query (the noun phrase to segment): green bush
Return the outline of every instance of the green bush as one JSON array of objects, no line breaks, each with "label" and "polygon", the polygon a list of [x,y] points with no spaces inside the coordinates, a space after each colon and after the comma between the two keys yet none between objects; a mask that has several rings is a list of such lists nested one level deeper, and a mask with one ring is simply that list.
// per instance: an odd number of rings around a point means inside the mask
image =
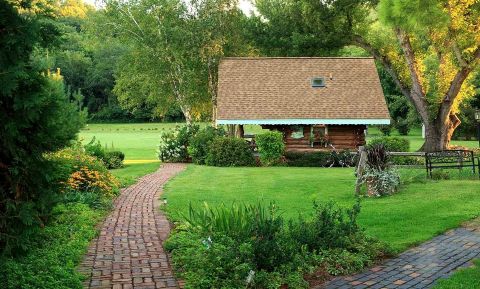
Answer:
[{"label": "green bush", "polygon": [[205,160],[206,158],[211,144],[216,137],[225,135],[224,129],[218,129],[212,126],[208,126],[202,129],[190,139],[189,147],[188,148],[188,152],[194,163],[199,164],[205,164]]},{"label": "green bush", "polygon": [[440,169],[435,169],[437,170],[432,170],[432,173],[431,178],[435,180],[447,180],[451,178],[450,172],[448,170]]},{"label": "green bush", "polygon": [[103,160],[105,164],[108,169],[115,169],[123,167],[123,163],[125,156],[123,152],[119,151],[106,151]]},{"label": "green bush", "polygon": [[119,182],[106,168],[104,162],[95,157],[89,155],[85,153],[78,146],[61,150],[57,152],[48,154],[47,159],[56,163],[58,167],[58,171],[57,182],[61,183],[61,188],[63,199],[68,202],[80,202],[85,203],[93,207],[109,206],[112,199],[119,191]]},{"label": "green bush", "polygon": [[395,127],[398,131],[400,135],[402,135],[407,136],[410,130],[410,124],[408,120],[400,118],[400,120],[399,118],[395,124]]},{"label": "green bush", "polygon": [[106,152],[105,151],[100,142],[101,141],[97,141],[95,135],[88,143],[84,145],[85,152],[90,155],[102,160],[104,160]]},{"label": "green bush", "polygon": [[289,229],[294,238],[307,247],[309,251],[338,248],[351,249],[354,245],[358,237],[363,237],[363,232],[357,224],[357,218],[360,211],[360,206],[358,202],[351,210],[345,210],[336,206],[332,201],[324,205],[314,204],[315,214],[313,220],[306,220],[301,217],[299,222],[290,222]]},{"label": "green bush", "polygon": [[54,178],[57,173],[55,164],[46,160],[43,154],[63,148],[71,142],[83,125],[86,115],[78,110],[78,106],[69,102],[61,74],[48,71],[44,47],[57,42],[59,31],[50,20],[44,21],[44,11],[40,8],[33,12],[30,5],[22,5],[9,1],[0,1],[0,84],[0,254],[15,252],[26,244],[36,228],[43,225],[52,208],[59,199],[59,185]]},{"label": "green bush", "polygon": [[279,163],[284,152],[285,146],[283,139],[283,133],[276,131],[269,131],[269,132],[257,135],[255,138],[255,141],[257,145],[258,151],[260,155],[260,159],[262,164],[267,166],[274,165]]},{"label": "green bush", "polygon": [[169,130],[163,131],[160,137],[161,138],[158,152],[158,156],[161,161],[168,162],[185,162],[189,160],[188,149],[190,139],[198,132],[199,126],[195,124],[191,124],[189,125],[177,126],[174,128]]},{"label": "green bush", "polygon": [[286,162],[288,166],[297,167],[350,167],[355,166],[358,158],[356,154],[351,154],[349,150],[339,151],[325,152],[286,152],[285,155]]},{"label": "green bush", "polygon": [[391,132],[393,128],[393,126],[391,125],[382,125],[378,126],[378,127],[381,133],[385,136],[390,136]]},{"label": "green bush", "polygon": [[123,161],[125,157],[124,153],[120,151],[108,151],[101,145],[100,141],[97,141],[95,135],[88,144],[84,144],[84,149],[87,154],[103,161],[103,162],[108,169],[115,169],[123,167]]},{"label": "green bush", "polygon": [[410,144],[408,139],[399,137],[376,137],[369,141],[368,145],[373,146],[378,144],[382,144],[388,152],[408,152],[410,148]]},{"label": "green bush", "polygon": [[337,275],[352,273],[372,264],[376,260],[387,253],[385,245],[365,235],[355,222],[360,209],[359,203],[351,210],[347,211],[330,204],[323,206],[315,206],[316,213],[314,219],[308,220],[301,218],[297,221],[291,220],[289,226],[285,226],[283,217],[278,213],[278,208],[274,205],[266,206],[260,203],[255,205],[242,205],[234,204],[230,207],[223,205],[212,209],[206,205],[200,209],[190,206],[189,213],[166,241],[165,248],[171,252],[174,266],[185,281],[188,288],[270,288],[279,288],[286,285],[290,288],[307,288],[308,284],[304,278],[309,273],[323,269],[325,274]]},{"label": "green bush", "polygon": [[233,166],[253,166],[255,163],[252,150],[248,143],[244,140],[239,138],[227,137],[217,137],[211,143],[209,151],[205,160],[205,163],[210,166],[226,166],[224,167]]}]

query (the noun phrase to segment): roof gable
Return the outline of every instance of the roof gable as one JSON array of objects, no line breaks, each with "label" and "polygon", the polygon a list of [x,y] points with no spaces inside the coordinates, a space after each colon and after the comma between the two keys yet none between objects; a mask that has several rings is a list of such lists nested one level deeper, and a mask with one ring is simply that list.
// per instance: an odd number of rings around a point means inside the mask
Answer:
[{"label": "roof gable", "polygon": [[[390,118],[374,62],[372,58],[226,58],[221,61],[219,68],[219,78],[217,104],[217,123],[236,123],[277,124],[294,122],[299,123],[373,124],[388,123]],[[324,87],[312,87],[312,79],[322,77],[326,83]]]}]

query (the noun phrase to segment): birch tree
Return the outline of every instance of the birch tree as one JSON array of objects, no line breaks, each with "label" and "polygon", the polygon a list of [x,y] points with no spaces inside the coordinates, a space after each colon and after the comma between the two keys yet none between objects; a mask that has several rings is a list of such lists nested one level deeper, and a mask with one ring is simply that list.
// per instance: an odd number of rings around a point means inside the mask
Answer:
[{"label": "birch tree", "polygon": [[140,0],[138,1],[110,1],[106,7],[107,19],[105,25],[125,41],[127,45],[131,45],[130,53],[123,61],[117,76],[115,91],[123,105],[130,108],[140,105],[151,105],[160,115],[173,105],[179,106],[188,122],[210,114],[216,102],[218,60],[226,54],[235,54],[239,51],[244,51],[245,44],[237,39],[241,35],[237,30],[244,16],[238,8],[236,0],[194,0],[190,1],[170,0]]}]

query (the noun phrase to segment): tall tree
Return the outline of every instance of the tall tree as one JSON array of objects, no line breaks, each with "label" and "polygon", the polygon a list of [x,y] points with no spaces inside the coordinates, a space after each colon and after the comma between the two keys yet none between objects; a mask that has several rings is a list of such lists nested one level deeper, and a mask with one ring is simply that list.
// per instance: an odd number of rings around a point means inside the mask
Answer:
[{"label": "tall tree", "polygon": [[83,123],[76,106],[68,101],[63,84],[63,78],[57,73],[51,73],[43,66],[42,49],[52,44],[59,34],[55,26],[45,14],[50,11],[40,4],[48,3],[24,1],[10,0],[12,1],[0,1],[0,84],[0,157],[0,254],[23,245],[32,229],[42,224],[42,216],[48,213],[58,191],[54,181],[55,173],[50,162],[44,158],[44,154],[58,149],[68,144],[76,135]]},{"label": "tall tree", "polygon": [[[363,48],[379,62],[391,76],[401,93],[410,100],[426,128],[426,138],[423,149],[429,151],[448,149],[452,134],[460,122],[457,115],[459,104],[472,90],[468,79],[474,69],[479,68],[480,50],[480,27],[477,22],[480,17],[480,0],[409,0],[405,1],[393,0],[331,0],[325,1],[303,0],[257,0],[257,6],[262,16],[254,20],[256,31],[276,39],[267,43],[281,49],[277,44],[287,43],[287,53],[301,54],[303,50],[308,53],[324,55],[325,50],[339,49],[345,45],[355,45]],[[286,9],[277,9],[278,5],[283,5]]]},{"label": "tall tree", "polygon": [[244,53],[246,45],[238,39],[240,22],[244,16],[238,8],[235,0],[195,0],[191,1],[169,0],[140,0],[131,2],[117,1],[108,2],[106,9],[108,19],[104,25],[131,46],[130,54],[124,58],[117,75],[115,91],[124,107],[132,108],[144,105],[153,106],[158,114],[164,113],[172,106],[179,106],[188,122],[209,113],[216,100],[217,69],[219,60],[223,55]]}]

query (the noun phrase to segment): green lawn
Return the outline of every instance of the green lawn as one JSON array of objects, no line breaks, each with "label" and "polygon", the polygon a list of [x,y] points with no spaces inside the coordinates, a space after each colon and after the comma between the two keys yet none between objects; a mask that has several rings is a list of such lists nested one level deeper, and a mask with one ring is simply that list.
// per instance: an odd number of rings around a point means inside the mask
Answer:
[{"label": "green lawn", "polygon": [[106,144],[108,148],[114,147],[114,149],[124,152],[127,160],[158,160],[156,153],[160,138],[160,134],[163,129],[168,129],[173,127],[178,124],[172,123],[136,123],[132,124],[89,124],[83,129],[81,131],[79,136],[83,143],[89,142],[94,136],[104,145]]},{"label": "green lawn", "polygon": [[[353,186],[354,182],[353,169],[335,168],[291,168],[287,167],[253,168],[220,168],[190,165],[186,171],[182,173],[167,184],[165,196],[168,200],[168,213],[174,219],[179,217],[180,213],[185,213],[190,202],[195,205],[200,205],[204,202],[214,205],[235,202],[251,203],[259,200],[266,202],[274,201],[282,210],[285,217],[294,217],[300,214],[311,214],[313,201],[326,202],[332,200],[343,206],[351,206],[354,202]],[[428,181],[423,179],[424,170],[417,170],[421,181],[411,182],[403,186],[400,192],[392,197],[362,199],[362,210],[359,220],[368,233],[385,241],[398,251],[403,250],[410,246],[428,239],[450,228],[458,227],[462,222],[480,215],[480,188],[477,180]]]},{"label": "green lawn", "polygon": [[480,259],[474,261],[474,266],[470,268],[461,269],[453,274],[450,278],[441,280],[436,284],[435,289],[476,289],[480,288]]},{"label": "green lawn", "polygon": [[[311,214],[313,200],[322,202],[332,200],[343,206],[350,206],[354,203],[353,188],[354,178],[352,169],[294,168],[221,168],[203,167],[191,165],[187,170],[167,184],[166,195],[169,201],[168,210],[170,215],[177,219],[180,212],[185,212],[190,202],[199,205],[205,201],[212,204],[236,202],[274,201],[279,205],[286,217],[294,217],[300,214]],[[363,200],[360,222],[366,229],[368,233],[388,242],[394,249],[401,251],[412,245],[423,241],[480,214],[480,189],[476,180],[425,181],[411,182],[403,187],[400,193],[388,198]],[[156,152],[162,130],[174,127],[176,123],[141,123],[137,124],[89,124],[80,132],[80,137],[84,143],[90,141],[93,136],[111,148],[123,151],[126,155],[125,168],[112,170],[113,174],[118,177],[124,186],[132,184],[140,177],[156,170],[160,164],[156,156]],[[480,266],[460,271],[451,278],[440,283],[439,288],[443,289],[456,288],[480,288]],[[412,130],[409,136],[401,136],[409,139],[411,151],[418,150],[423,143],[420,127]],[[478,147],[478,141],[453,141],[452,144],[470,147]],[[409,171],[410,178],[423,180],[424,171]],[[246,133],[259,133],[263,130],[258,126],[245,126]],[[367,139],[382,135],[377,128],[371,127]],[[395,130],[392,136],[399,136]]]}]

